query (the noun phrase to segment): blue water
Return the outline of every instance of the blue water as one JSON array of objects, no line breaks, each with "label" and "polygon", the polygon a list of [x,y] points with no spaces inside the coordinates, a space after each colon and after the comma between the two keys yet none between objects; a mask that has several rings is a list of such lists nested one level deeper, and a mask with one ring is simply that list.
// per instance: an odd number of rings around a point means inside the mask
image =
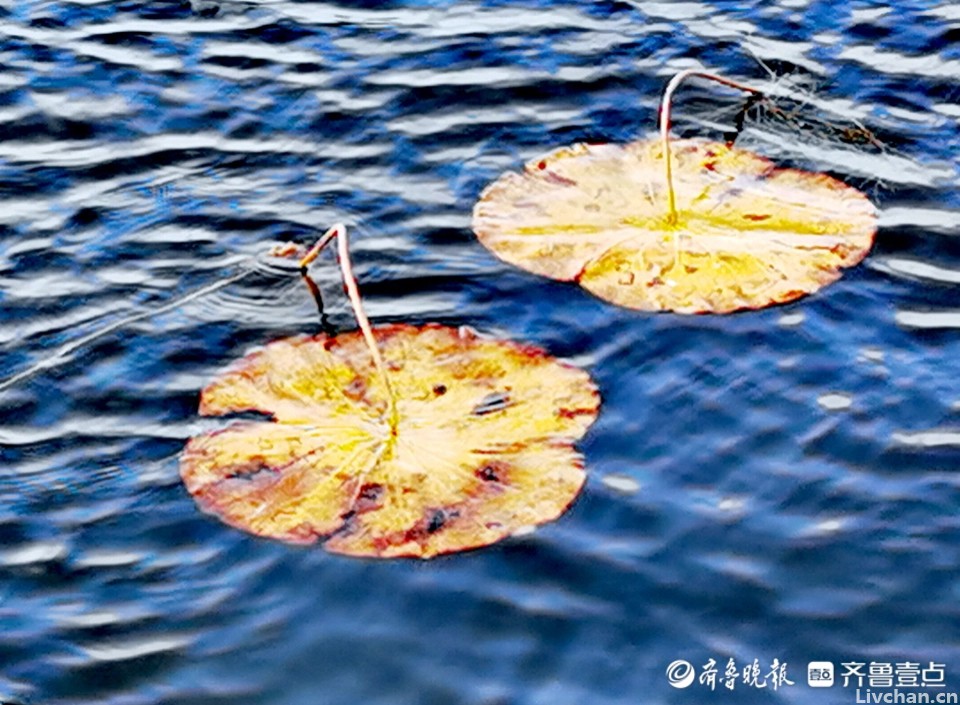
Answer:
[{"label": "blue water", "polygon": [[[631,705],[643,703],[851,703],[854,688],[809,689],[808,660],[943,663],[947,690],[960,690],[960,296],[960,12],[955,2],[634,2],[551,0],[304,2],[19,2],[0,5],[0,379],[47,359],[52,365],[0,393],[0,699],[32,704],[485,705]],[[196,413],[199,390],[229,362],[271,339],[322,328],[313,302],[296,277],[252,260],[281,240],[309,243],[335,220],[348,223],[368,311],[375,321],[443,322],[537,344],[590,370],[604,395],[603,413],[582,444],[590,477],[584,494],[560,521],[488,549],[426,562],[357,560],[256,539],[200,513],[179,481],[177,457],[187,438],[204,428]],[[496,261],[470,233],[470,210],[483,187],[505,170],[568,142],[630,141],[653,131],[659,94],[671,73],[699,64],[739,78],[770,81],[765,65],[813,91],[807,115],[856,117],[888,145],[874,150],[757,118],[739,142],[787,164],[828,172],[862,189],[878,204],[881,225],[872,255],[837,284],[789,306],[722,317],[638,314],[603,303],[578,288],[529,275]],[[673,689],[664,670],[681,657],[694,665],[786,661],[793,686]],[[678,103],[676,134],[718,138],[737,112],[736,95],[692,85]],[[354,327],[332,258],[314,267],[334,329]],[[50,356],[116,321],[157,310],[61,357]],[[161,308],[246,267],[256,271],[210,294]]]}]

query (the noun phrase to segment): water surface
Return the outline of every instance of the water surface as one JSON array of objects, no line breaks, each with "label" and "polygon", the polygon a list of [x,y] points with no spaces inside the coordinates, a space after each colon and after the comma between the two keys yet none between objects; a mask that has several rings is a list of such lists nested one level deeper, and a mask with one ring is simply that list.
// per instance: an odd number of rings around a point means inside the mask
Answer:
[{"label": "water surface", "polygon": [[[852,690],[812,691],[803,682],[807,660],[946,663],[947,683],[959,691],[960,489],[960,197],[957,162],[960,79],[960,13],[952,2],[640,2],[501,0],[354,2],[108,2],[0,3],[0,376],[9,377],[124,317],[156,311],[85,345],[0,395],[0,695],[30,704],[375,704],[592,705],[678,702],[854,702]],[[309,243],[332,222],[351,225],[357,270],[374,320],[458,324],[538,345],[588,368],[602,389],[603,413],[582,444],[590,471],[586,492],[560,522],[488,549],[425,563],[355,560],[253,538],[201,514],[178,480],[177,457],[187,438],[203,427],[195,415],[200,388],[230,361],[276,337],[321,330],[316,308],[296,278],[250,261],[280,240]],[[725,317],[652,316],[615,308],[574,287],[527,275],[494,259],[469,232],[469,213],[481,189],[502,172],[567,142],[629,141],[653,130],[659,93],[671,73],[697,65],[760,82],[770,78],[764,65],[802,81],[825,111],[859,119],[885,141],[884,151],[803,135],[760,121],[741,134],[741,142],[785,163],[830,173],[866,191],[881,211],[877,246],[864,264],[818,294],[788,306]],[[677,659],[788,663],[793,687],[719,694],[670,688],[663,670]],[[718,138],[737,112],[736,97],[710,87],[690,87],[679,104],[676,133]],[[334,328],[354,327],[331,258],[314,267]],[[257,271],[220,290],[176,305],[179,298],[252,265]]]}]

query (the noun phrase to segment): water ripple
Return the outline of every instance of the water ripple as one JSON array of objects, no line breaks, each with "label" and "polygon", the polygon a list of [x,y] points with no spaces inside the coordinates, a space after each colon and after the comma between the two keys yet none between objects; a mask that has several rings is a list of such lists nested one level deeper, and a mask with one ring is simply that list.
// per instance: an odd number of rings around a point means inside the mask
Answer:
[{"label": "water ripple", "polygon": [[[960,487],[956,477],[960,399],[956,293],[960,272],[956,30],[955,2],[823,8],[804,0],[757,3],[524,0],[209,3],[7,3],[4,12],[0,112],[0,509],[0,698],[58,704],[373,703],[577,703],[673,702],[663,669],[674,659],[805,660],[946,661],[951,679],[960,669],[955,637]],[[536,344],[590,369],[603,393],[604,412],[583,443],[589,471],[587,490],[560,521],[489,549],[428,563],[355,561],[248,537],[199,512],[180,483],[177,457],[187,437],[214,428],[196,416],[199,389],[235,358],[277,336],[355,327],[331,254],[313,266],[326,318],[291,267],[263,257],[276,242],[310,243],[337,220],[350,225],[361,286],[373,320],[441,321]],[[767,116],[747,123],[739,141],[780,162],[831,173],[867,191],[881,214],[876,246],[866,263],[816,295],[782,308],[726,317],[647,316],[609,306],[573,285],[538,279],[495,260],[470,234],[470,211],[479,192],[499,174],[563,143],[629,141],[653,132],[664,77],[682,67],[705,67],[748,79],[819,120],[820,129],[797,130]],[[676,132],[723,139],[741,106],[739,96],[692,84],[678,98]],[[833,123],[864,125],[883,147],[846,143],[828,129]],[[741,691],[737,702],[770,702],[769,693]],[[817,702],[799,688],[777,694],[793,702]]]}]

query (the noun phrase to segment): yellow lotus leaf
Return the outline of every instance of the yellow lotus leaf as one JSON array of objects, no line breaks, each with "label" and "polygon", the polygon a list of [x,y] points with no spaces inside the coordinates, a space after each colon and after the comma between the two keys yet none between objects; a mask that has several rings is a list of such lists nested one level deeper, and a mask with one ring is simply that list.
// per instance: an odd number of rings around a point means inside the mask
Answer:
[{"label": "yellow lotus leaf", "polygon": [[380,376],[361,333],[281,339],[249,355],[202,390],[201,414],[219,416],[251,411],[264,413],[264,420],[244,420],[191,439],[180,461],[184,483],[201,507],[229,524],[255,534],[296,543],[322,542],[329,551],[360,556],[432,556],[491,544],[523,528],[556,519],[572,503],[585,481],[582,459],[573,446],[595,419],[600,401],[597,391],[586,372],[559,362],[534,347],[484,338],[468,331],[440,326],[389,325],[372,329],[386,374]]},{"label": "yellow lotus leaf", "polygon": [[530,161],[522,173],[507,173],[486,188],[474,210],[473,228],[480,241],[501,259],[529,271],[555,279],[576,282],[602,299],[630,308],[687,313],[732,311],[790,301],[838,279],[842,269],[856,264],[870,251],[876,227],[875,208],[860,192],[824,174],[777,168],[764,157],[719,143],[691,140],[671,141],[676,217],[668,214],[662,141],[647,140],[621,145],[574,145]]}]

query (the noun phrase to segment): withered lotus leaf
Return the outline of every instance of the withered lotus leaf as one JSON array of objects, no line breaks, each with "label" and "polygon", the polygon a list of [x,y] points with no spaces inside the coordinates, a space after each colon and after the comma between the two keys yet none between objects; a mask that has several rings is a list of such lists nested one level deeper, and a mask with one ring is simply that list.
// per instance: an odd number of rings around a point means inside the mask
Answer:
[{"label": "withered lotus leaf", "polygon": [[467,330],[438,326],[389,325],[372,329],[390,384],[376,369],[360,331],[335,336],[297,337],[276,341],[242,359],[203,390],[200,412],[213,417],[251,411],[265,414],[264,420],[243,420],[190,440],[180,461],[184,483],[201,507],[229,524],[255,534],[296,543],[322,542],[329,551],[360,556],[432,556],[490,544],[526,527],[555,519],[573,502],[585,480],[581,457],[573,445],[595,419],[600,400],[587,373],[551,358],[538,348],[486,338]]},{"label": "withered lotus leaf", "polygon": [[662,141],[646,140],[622,145],[574,145],[530,161],[522,173],[506,173],[485,189],[473,213],[473,228],[480,241],[502,260],[531,272],[559,280],[574,281],[601,298],[634,309],[688,313],[732,311],[790,301],[838,279],[842,269],[858,263],[870,250],[876,227],[875,207],[860,192],[825,174],[778,168],[765,157],[720,143],[692,140],[671,141],[676,213],[668,212]]}]

